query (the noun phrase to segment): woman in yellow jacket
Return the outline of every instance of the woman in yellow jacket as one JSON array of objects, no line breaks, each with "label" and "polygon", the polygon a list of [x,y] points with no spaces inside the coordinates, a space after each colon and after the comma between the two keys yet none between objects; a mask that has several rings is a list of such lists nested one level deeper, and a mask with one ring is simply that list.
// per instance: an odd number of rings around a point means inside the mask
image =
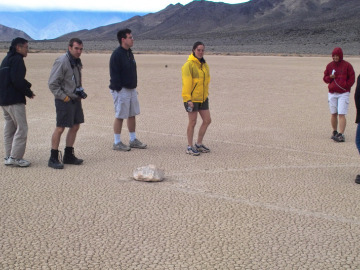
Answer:
[{"label": "woman in yellow jacket", "polygon": [[[182,68],[182,95],[185,108],[188,113],[189,123],[188,122],[187,133],[188,145],[186,153],[195,156],[200,155],[200,152],[205,153],[210,152],[210,149],[204,145],[202,141],[208,127],[211,122],[209,107],[208,92],[210,78],[209,67],[203,57],[205,49],[205,45],[200,41],[194,43],[192,51],[187,61]],[[194,131],[198,114],[199,113],[203,121],[200,127],[197,140],[195,144],[193,144],[193,139]]]}]

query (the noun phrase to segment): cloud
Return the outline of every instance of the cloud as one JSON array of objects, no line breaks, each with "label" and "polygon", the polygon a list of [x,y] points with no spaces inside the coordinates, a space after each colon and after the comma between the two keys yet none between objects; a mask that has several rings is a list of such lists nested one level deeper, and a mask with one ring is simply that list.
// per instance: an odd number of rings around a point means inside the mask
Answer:
[{"label": "cloud", "polygon": [[[79,0],[75,1],[71,0],[52,1],[46,0],[20,0],[14,1],[4,0],[0,0],[0,11],[13,11],[36,10],[58,10],[77,11],[81,10],[94,11],[111,11],[134,12],[134,11],[141,12],[156,12],[161,10],[170,4],[180,3],[184,5],[190,2],[189,0],[175,1],[171,0],[134,0],[130,1],[108,0],[97,1]],[[232,4],[236,3],[247,2],[244,0],[230,0],[226,1],[221,1]],[[221,2],[219,1],[212,1],[215,2]]]}]

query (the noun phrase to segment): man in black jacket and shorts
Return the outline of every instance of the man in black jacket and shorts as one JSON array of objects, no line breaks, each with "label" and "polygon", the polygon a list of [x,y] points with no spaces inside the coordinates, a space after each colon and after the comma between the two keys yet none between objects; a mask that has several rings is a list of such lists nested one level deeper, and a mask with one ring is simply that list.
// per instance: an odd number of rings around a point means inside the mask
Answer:
[{"label": "man in black jacket and shorts", "polygon": [[[145,149],[148,146],[137,139],[135,131],[136,125],[136,121],[135,116],[141,113],[137,96],[138,94],[136,90],[137,84],[137,76],[136,63],[131,48],[133,45],[133,37],[130,29],[125,29],[118,31],[117,36],[120,45],[112,54],[110,60],[110,86],[109,84],[110,91],[113,97],[115,112],[115,119],[113,127],[114,131],[114,139],[113,150],[124,151],[129,151],[133,148]],[[129,146],[124,144],[121,140],[121,134],[123,119],[127,119],[127,124],[130,136]]]}]

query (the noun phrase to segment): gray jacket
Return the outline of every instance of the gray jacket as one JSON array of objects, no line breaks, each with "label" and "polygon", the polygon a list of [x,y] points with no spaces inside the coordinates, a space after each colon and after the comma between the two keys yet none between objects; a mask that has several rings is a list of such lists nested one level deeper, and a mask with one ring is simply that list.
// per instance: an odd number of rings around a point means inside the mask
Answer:
[{"label": "gray jacket", "polygon": [[52,68],[48,82],[49,88],[54,95],[56,99],[64,100],[68,96],[74,100],[80,98],[73,92],[77,87],[81,86],[81,70],[82,66],[81,63],[76,65],[72,67],[69,59],[68,54],[64,54],[56,59]]}]

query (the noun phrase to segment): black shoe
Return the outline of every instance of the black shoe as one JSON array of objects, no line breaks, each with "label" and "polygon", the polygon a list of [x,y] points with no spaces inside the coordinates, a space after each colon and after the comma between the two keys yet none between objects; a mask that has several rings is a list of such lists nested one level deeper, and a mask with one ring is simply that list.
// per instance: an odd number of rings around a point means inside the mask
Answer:
[{"label": "black shoe", "polygon": [[58,159],[57,157],[56,159],[52,157],[51,156],[48,162],[48,166],[55,169],[63,169],[64,167],[64,166]]},{"label": "black shoe", "polygon": [[360,184],[360,175],[357,175],[355,181],[356,184]]},{"label": "black shoe", "polygon": [[65,164],[80,165],[84,162],[83,161],[82,159],[78,159],[74,154],[74,148],[72,147],[66,147],[65,149],[65,153],[63,159],[63,163]]},{"label": "black shoe", "polygon": [[63,169],[64,167],[65,166],[61,163],[62,157],[61,151],[56,150],[52,149],[51,150],[51,154],[50,158],[48,162],[48,166],[55,169]]},{"label": "black shoe", "polygon": [[333,138],[334,141],[339,142],[345,142],[345,136],[343,134],[339,133]]},{"label": "black shoe", "polygon": [[335,138],[338,134],[338,133],[335,129],[332,134],[331,139],[335,140]]}]

